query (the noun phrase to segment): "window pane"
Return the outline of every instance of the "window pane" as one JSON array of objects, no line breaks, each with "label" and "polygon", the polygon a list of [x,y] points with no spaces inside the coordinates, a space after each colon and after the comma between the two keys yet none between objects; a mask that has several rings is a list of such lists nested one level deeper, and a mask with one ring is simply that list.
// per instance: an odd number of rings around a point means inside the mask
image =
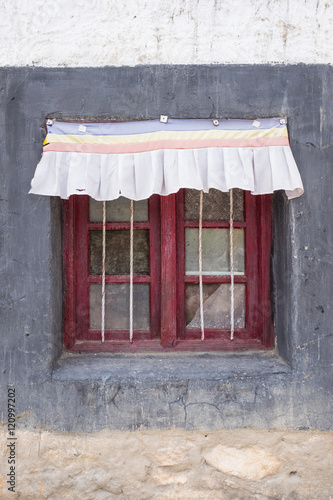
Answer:
[{"label": "window pane", "polygon": [[[107,284],[105,290],[105,330],[129,330],[129,314],[130,284]],[[149,330],[149,284],[133,284],[133,326],[135,330]],[[102,288],[101,284],[90,284],[90,330],[101,330],[101,320]]]},{"label": "window pane", "polygon": [[[203,198],[203,220],[208,221],[229,221],[230,217],[230,210],[229,193],[220,191],[215,189],[210,189],[208,193],[204,193]],[[199,206],[200,192],[197,190],[185,189],[185,219],[193,221],[198,220],[199,216]],[[244,192],[239,189],[233,189],[234,213],[234,221],[244,221]]]},{"label": "window pane", "polygon": [[[217,275],[230,274],[230,260],[229,237],[229,229],[207,228],[202,228],[202,267],[204,275]],[[199,272],[199,230],[195,228],[185,228],[185,249],[186,271],[186,275],[197,275]],[[235,274],[244,274],[244,229],[233,229],[234,243],[234,270]]]},{"label": "window pane", "polygon": [[[214,284],[203,284],[203,298],[204,324],[205,328],[220,329],[230,328],[230,303],[231,299],[230,284]],[[200,309],[199,284],[186,284],[186,324],[188,328],[200,328]],[[245,284],[235,284],[234,289],[234,305],[235,303],[234,314],[235,328],[245,328]]]},{"label": "window pane", "polygon": [[[116,200],[106,202],[106,218],[107,222],[125,222],[130,221],[130,200],[123,197],[121,197]],[[148,200],[134,201],[134,221],[148,221]],[[89,212],[90,214],[90,222],[102,222],[103,218],[102,213],[103,202],[94,200],[95,199],[90,198]]]},{"label": "window pane", "polygon": [[[111,275],[128,275],[130,272],[130,230],[106,230],[106,274]],[[134,231],[133,247],[134,251],[133,262],[134,274],[139,275],[149,275],[149,229],[138,229]],[[90,250],[90,275],[102,275],[102,230],[89,230]]]}]

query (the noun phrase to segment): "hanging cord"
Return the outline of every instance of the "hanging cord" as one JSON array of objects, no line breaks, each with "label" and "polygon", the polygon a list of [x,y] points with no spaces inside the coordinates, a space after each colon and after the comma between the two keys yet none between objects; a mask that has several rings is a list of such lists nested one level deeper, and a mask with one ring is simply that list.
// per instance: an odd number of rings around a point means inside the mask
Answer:
[{"label": "hanging cord", "polygon": [[129,310],[130,318],[129,316],[130,321],[129,334],[131,344],[133,341],[133,242],[134,232],[133,228],[134,224],[134,213],[133,200],[131,200],[130,203],[130,302],[129,306],[130,312]]},{"label": "hanging cord", "polygon": [[230,233],[229,237],[230,243],[230,271],[231,281],[230,290],[231,294],[230,309],[230,320],[231,328],[230,339],[233,340],[234,336],[234,252],[233,229],[233,191],[231,188],[229,192],[230,204]]},{"label": "hanging cord", "polygon": [[106,256],[106,203],[107,202],[103,201],[103,217],[102,240],[102,307],[101,330],[101,340],[103,344],[105,337],[105,278]]},{"label": "hanging cord", "polygon": [[203,293],[202,270],[202,225],[203,203],[203,189],[200,192],[200,197],[199,220],[199,283],[200,305],[200,316],[201,338],[202,342],[205,339],[204,324],[203,298]]}]

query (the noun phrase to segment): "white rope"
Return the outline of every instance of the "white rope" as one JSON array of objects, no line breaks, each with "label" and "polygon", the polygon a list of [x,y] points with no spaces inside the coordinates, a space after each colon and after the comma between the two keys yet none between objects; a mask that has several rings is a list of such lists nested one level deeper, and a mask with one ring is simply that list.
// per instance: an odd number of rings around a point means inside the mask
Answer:
[{"label": "white rope", "polygon": [[106,203],[107,202],[103,201],[103,219],[102,242],[102,309],[101,314],[102,312],[101,325],[101,340],[103,344],[105,337],[105,275],[106,253]]},{"label": "white rope", "polygon": [[233,191],[231,188],[229,192],[230,204],[230,239],[229,237],[230,243],[230,269],[231,281],[230,290],[231,294],[230,309],[230,320],[231,328],[230,339],[233,340],[234,336],[234,252],[233,229]]},{"label": "white rope", "polygon": [[133,343],[133,239],[134,233],[133,229],[134,223],[134,216],[133,199],[130,202],[130,289],[129,320],[130,325],[129,328],[129,332],[130,342]]},{"label": "white rope", "polygon": [[205,337],[204,326],[204,322],[203,299],[203,294],[202,271],[202,224],[203,202],[203,192],[201,189],[200,193],[200,197],[199,220],[199,282],[200,304],[200,315],[201,337],[202,342]]}]

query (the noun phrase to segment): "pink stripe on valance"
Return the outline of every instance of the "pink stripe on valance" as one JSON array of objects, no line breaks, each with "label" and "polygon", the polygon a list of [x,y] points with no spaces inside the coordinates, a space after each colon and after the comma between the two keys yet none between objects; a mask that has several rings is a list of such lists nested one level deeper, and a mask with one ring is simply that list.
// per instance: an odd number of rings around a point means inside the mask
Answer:
[{"label": "pink stripe on valance", "polygon": [[196,141],[192,140],[163,140],[144,143],[116,144],[89,144],[67,143],[51,143],[43,147],[44,152],[53,151],[87,153],[109,154],[139,153],[143,152],[170,149],[196,149],[218,147],[253,147],[276,146],[288,146],[289,142],[287,137],[272,137],[274,138],[240,139],[212,139]]}]

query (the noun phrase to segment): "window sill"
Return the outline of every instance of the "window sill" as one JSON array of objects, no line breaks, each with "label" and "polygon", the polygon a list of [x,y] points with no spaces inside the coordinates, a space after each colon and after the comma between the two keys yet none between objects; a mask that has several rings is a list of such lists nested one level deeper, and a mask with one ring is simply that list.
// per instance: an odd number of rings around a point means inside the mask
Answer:
[{"label": "window sill", "polygon": [[153,354],[116,354],[86,353],[78,354],[66,352],[60,359],[52,374],[53,380],[81,381],[96,380],[106,380],[110,383],[119,381],[123,382],[132,380],[157,384],[168,381],[191,380],[218,380],[231,377],[235,378],[263,376],[277,374],[291,374],[291,368],[274,351],[256,352],[252,351],[244,353],[202,353],[198,354],[188,353],[163,354],[159,353]]},{"label": "window sill", "polygon": [[162,346],[160,340],[138,340],[132,343],[128,341],[106,341],[102,343],[100,340],[96,341],[79,340],[69,349],[71,352],[79,354],[84,353],[90,353],[131,354],[144,353],[148,355],[151,353],[159,354],[172,353],[190,353],[188,352],[202,353],[215,351],[220,353],[234,351],[232,352],[258,350],[265,350],[268,348],[257,339],[248,339],[246,332],[238,331],[236,337],[233,341],[230,341],[230,332],[224,335],[223,339],[209,338],[209,331],[204,343],[200,340],[201,332],[198,330],[196,339],[182,340],[173,341],[169,346]]}]

